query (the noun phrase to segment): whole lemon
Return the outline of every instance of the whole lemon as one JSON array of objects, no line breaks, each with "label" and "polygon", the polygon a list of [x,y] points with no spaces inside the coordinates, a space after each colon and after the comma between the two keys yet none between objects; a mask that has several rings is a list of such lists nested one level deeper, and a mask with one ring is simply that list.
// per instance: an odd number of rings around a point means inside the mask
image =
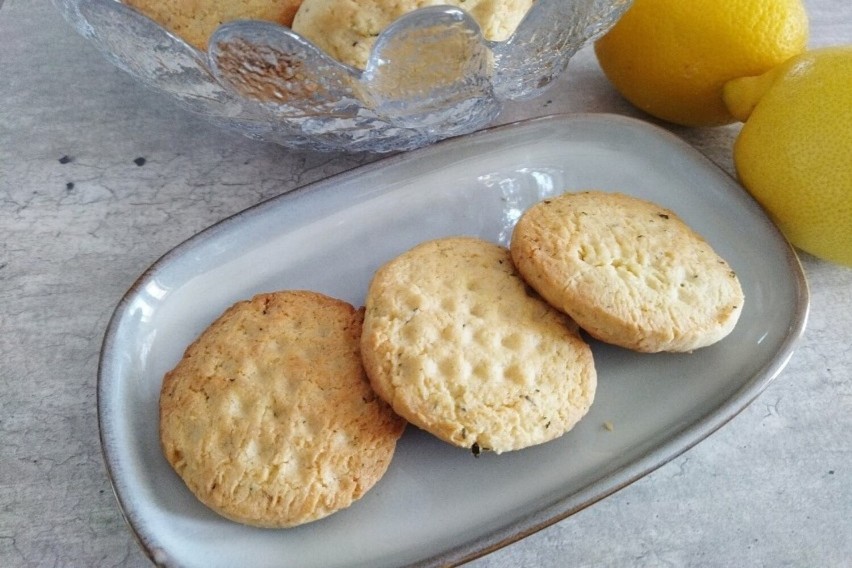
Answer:
[{"label": "whole lemon", "polygon": [[649,114],[673,123],[689,126],[712,126],[735,122],[722,101],[722,89],[727,80],[760,74],[804,50],[808,40],[808,21],[806,11],[800,0],[634,0],[633,4],[609,32],[595,43],[595,52],[602,70],[618,91],[629,101]]},{"label": "whole lemon", "polygon": [[734,80],[724,87],[724,99],[735,116],[746,121],[734,144],[734,164],[740,181],[766,210],[792,244],[818,257],[852,267],[852,46],[817,49],[795,57],[761,76]]}]

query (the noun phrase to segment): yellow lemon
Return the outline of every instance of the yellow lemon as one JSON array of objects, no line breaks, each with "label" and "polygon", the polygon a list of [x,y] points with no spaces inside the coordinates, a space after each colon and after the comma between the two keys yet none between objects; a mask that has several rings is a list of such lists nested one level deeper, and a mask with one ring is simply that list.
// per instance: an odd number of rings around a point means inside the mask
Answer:
[{"label": "yellow lemon", "polygon": [[808,23],[806,11],[800,0],[634,0],[633,4],[609,32],[595,43],[595,52],[602,70],[618,91],[635,106],[656,117],[685,126],[712,126],[734,122],[722,100],[722,89],[727,80],[760,74],[804,50],[808,40]]},{"label": "yellow lemon", "polygon": [[724,87],[724,99],[735,116],[746,121],[734,145],[734,163],[741,182],[766,210],[793,245],[818,257],[852,267],[852,46],[817,49],[795,57],[761,76],[733,80]]}]

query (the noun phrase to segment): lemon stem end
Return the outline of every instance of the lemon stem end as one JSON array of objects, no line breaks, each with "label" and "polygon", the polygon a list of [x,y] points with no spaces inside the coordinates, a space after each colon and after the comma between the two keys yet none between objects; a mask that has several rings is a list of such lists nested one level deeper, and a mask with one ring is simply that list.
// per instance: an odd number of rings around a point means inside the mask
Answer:
[{"label": "lemon stem end", "polygon": [[761,75],[739,78],[728,81],[724,86],[722,93],[724,102],[728,110],[733,117],[742,122],[746,121],[766,92],[771,88],[779,73],[780,65]]}]

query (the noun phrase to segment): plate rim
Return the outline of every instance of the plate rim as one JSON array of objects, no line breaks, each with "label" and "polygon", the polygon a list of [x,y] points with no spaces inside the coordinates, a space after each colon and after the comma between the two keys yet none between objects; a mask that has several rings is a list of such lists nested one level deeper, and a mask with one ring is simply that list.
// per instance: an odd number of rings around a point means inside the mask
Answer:
[{"label": "plate rim", "polygon": [[[571,516],[632,484],[683,454],[724,426],[749,406],[777,377],[786,366],[805,330],[810,310],[810,293],[806,276],[796,251],[774,223],[769,221],[770,228],[785,245],[784,256],[795,292],[795,304],[791,312],[791,322],[773,357],[759,369],[719,406],[710,410],[686,428],[646,451],[643,455],[577,491],[479,538],[433,555],[410,565],[415,567],[456,566],[470,562],[516,542]],[[157,546],[152,535],[144,534],[134,521],[116,480],[116,465],[106,434],[108,429],[104,405],[111,361],[117,349],[115,343],[129,305],[138,294],[170,261],[198,242],[214,237],[234,224],[241,223],[263,213],[266,209],[317,191],[333,192],[340,182],[400,163],[423,159],[450,146],[486,139],[510,130],[533,127],[538,123],[589,121],[620,124],[628,128],[645,130],[738,184],[737,180],[695,147],[672,132],[642,119],[609,113],[582,112],[553,114],[518,120],[486,128],[472,133],[445,139],[423,148],[382,157],[369,163],[317,180],[263,200],[224,218],[196,232],[165,252],[138,276],[117,303],[106,326],[98,359],[96,386],[96,404],[99,441],[107,476],[121,515],[138,545],[155,565],[169,568],[180,566],[167,551]],[[744,196],[766,212],[753,197],[744,191]]]}]

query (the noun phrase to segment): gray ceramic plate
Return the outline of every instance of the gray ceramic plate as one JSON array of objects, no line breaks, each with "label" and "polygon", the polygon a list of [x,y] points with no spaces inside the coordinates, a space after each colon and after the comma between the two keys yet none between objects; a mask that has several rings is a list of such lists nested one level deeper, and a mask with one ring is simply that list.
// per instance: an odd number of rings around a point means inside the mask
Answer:
[{"label": "gray ceramic plate", "polygon": [[[518,539],[591,504],[657,468],[712,433],[751,402],[784,367],[805,326],[808,307],[807,285],[795,254],[757,204],[729,176],[675,136],[637,120],[603,115],[539,118],[443,142],[424,149],[392,157],[272,199],[212,227],[174,249],[145,272],[120,303],[106,333],[99,370],[98,409],[105,458],[121,508],[143,547],[156,563],[168,566],[228,567],[245,565],[287,567],[438,565],[460,563]],[[593,342],[599,378],[598,394],[590,413],[576,428],[558,440],[518,452],[475,457],[409,427],[385,476],[360,502],[323,520],[290,530],[257,530],[222,519],[197,502],[161,456],[157,432],[157,401],[162,375],[177,362],[185,347],[230,304],[261,291],[298,288],[313,289],[360,305],[372,273],[389,258],[426,239],[455,234],[476,235],[506,244],[516,218],[526,207],[546,196],[589,187],[630,193],[673,209],[707,239],[738,273],[747,298],[737,329],[722,342],[691,354],[642,355]]]}]

